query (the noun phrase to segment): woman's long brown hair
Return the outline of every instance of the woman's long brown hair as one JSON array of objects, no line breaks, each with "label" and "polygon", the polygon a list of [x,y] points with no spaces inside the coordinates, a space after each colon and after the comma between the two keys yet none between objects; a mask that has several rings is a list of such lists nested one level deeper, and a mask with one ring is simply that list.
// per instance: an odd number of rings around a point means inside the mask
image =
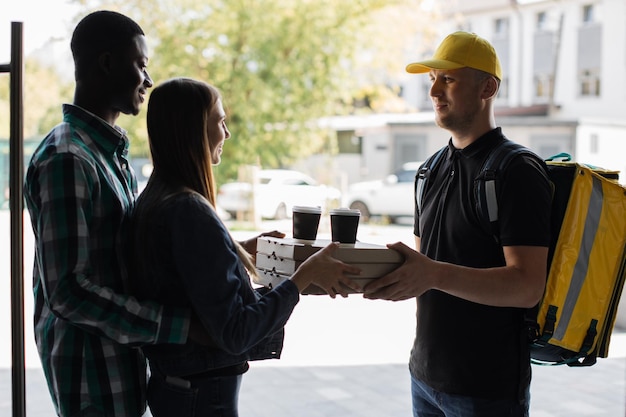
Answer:
[{"label": "woman's long brown hair", "polygon": [[[134,215],[140,228],[142,216],[148,216],[168,198],[181,193],[195,193],[205,198],[212,209],[216,208],[216,190],[211,159],[211,146],[208,136],[208,118],[221,95],[216,88],[204,82],[187,78],[174,78],[159,85],[152,91],[148,105],[147,118],[148,135],[153,166],[153,170],[146,187],[138,199]],[[256,274],[256,270],[252,262],[251,256],[233,239],[240,259],[250,274]]]}]

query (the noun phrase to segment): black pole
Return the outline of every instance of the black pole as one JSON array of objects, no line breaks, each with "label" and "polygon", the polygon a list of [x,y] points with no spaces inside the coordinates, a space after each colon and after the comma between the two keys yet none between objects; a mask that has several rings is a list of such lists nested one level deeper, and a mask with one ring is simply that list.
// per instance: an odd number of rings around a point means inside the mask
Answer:
[{"label": "black pole", "polygon": [[23,55],[23,22],[12,22],[10,77],[10,171],[9,177],[10,195],[11,242],[11,271],[12,351],[12,397],[13,417],[22,417],[26,416],[25,393],[25,358],[24,325],[24,293],[23,214],[24,205],[23,200],[23,179],[24,173],[23,162],[23,74],[24,70]]}]

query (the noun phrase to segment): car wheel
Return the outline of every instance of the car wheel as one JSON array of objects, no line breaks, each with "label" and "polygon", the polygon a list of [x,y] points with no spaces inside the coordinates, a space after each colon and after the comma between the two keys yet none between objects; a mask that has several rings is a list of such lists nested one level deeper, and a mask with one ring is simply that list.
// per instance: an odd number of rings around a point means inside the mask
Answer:
[{"label": "car wheel", "polygon": [[370,220],[371,216],[370,212],[366,204],[360,201],[355,201],[350,204],[349,208],[352,209],[358,209],[360,212],[360,220],[363,222],[367,222]]},{"label": "car wheel", "polygon": [[275,212],[274,219],[279,220],[283,220],[287,218],[287,209],[285,204],[284,203],[280,203]]}]

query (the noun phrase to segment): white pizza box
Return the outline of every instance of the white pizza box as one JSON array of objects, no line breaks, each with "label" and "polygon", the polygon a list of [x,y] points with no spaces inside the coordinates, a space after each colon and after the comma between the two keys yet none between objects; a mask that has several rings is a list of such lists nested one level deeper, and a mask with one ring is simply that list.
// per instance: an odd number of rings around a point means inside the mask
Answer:
[{"label": "white pizza box", "polygon": [[[290,274],[285,274],[270,270],[265,270],[261,268],[257,268],[257,277],[253,279],[254,283],[271,289],[278,285],[284,281],[290,279]],[[313,284],[311,284],[301,293],[305,295],[328,295],[325,291],[319,287]],[[363,287],[377,278],[351,278],[362,287]],[[348,288],[348,294],[354,294],[358,292]]]},{"label": "white pizza box", "polygon": [[[290,238],[259,237],[257,240],[257,252],[272,255],[278,258],[298,260],[303,261],[332,242],[329,240],[320,239],[313,241],[306,241]],[[403,258],[401,254],[385,246],[357,241],[355,244],[340,244],[333,256],[342,261],[348,263],[387,263],[398,264],[403,262]]]},{"label": "white pizza box", "polygon": [[[260,237],[257,241],[256,265],[258,276],[254,283],[271,288],[290,278],[299,265],[310,256],[328,245],[332,241],[320,239],[313,241],[305,241],[289,238]],[[362,270],[360,275],[347,275],[363,287],[372,281],[385,275],[394,270],[402,264],[404,260],[401,254],[385,246],[362,242],[357,242],[353,244],[341,244],[332,255],[337,259],[356,266]],[[314,285],[310,285],[302,294],[326,294],[326,292]],[[355,293],[352,289],[348,293]]]},{"label": "white pizza box", "polygon": [[[290,275],[294,273],[299,266],[305,261],[301,260],[296,260],[288,258],[277,257],[276,255],[257,252],[256,259],[256,267],[268,271],[273,271],[282,274]],[[401,264],[396,262],[392,263],[388,262],[382,263],[360,263],[346,262],[361,269],[360,275],[347,275],[353,278],[358,278],[362,279],[371,278],[378,278],[392,272]]]}]

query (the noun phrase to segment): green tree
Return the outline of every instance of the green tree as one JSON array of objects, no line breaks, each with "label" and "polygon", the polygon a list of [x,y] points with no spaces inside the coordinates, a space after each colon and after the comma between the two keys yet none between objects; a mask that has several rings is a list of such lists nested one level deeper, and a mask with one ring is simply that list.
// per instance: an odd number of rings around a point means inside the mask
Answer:
[{"label": "green tree", "polygon": [[[229,116],[228,122],[233,138],[224,149],[224,158],[219,170],[222,180],[235,177],[239,166],[246,164],[259,164],[264,167],[284,167],[301,157],[315,153],[333,153],[335,144],[333,136],[319,129],[316,122],[321,117],[353,112],[355,99],[360,90],[378,98],[396,95],[393,85],[366,81],[355,74],[364,72],[359,62],[366,50],[370,55],[387,51],[401,52],[407,33],[415,29],[406,22],[419,8],[420,0],[157,0],[150,2],[132,0],[82,1],[88,9],[107,8],[119,11],[133,17],[146,30],[151,46],[150,72],[156,83],[175,76],[185,76],[202,79],[217,86],[222,91]],[[119,122],[133,134],[132,154],[147,156],[145,118],[124,118]],[[395,10],[394,21],[375,24],[376,18]],[[404,60],[395,55],[396,66]],[[398,34],[399,27],[405,28],[403,36]],[[411,13],[397,13],[403,7]],[[375,62],[386,62],[388,55]],[[384,26],[383,32],[372,32]]]},{"label": "green tree", "polygon": [[[71,101],[71,83],[63,81],[54,68],[41,64],[36,58],[26,58],[23,77],[24,135],[26,139],[38,137],[44,135],[61,120],[61,103]],[[8,138],[10,118],[10,93],[9,89],[10,75],[5,73],[0,79],[0,137]]]}]

